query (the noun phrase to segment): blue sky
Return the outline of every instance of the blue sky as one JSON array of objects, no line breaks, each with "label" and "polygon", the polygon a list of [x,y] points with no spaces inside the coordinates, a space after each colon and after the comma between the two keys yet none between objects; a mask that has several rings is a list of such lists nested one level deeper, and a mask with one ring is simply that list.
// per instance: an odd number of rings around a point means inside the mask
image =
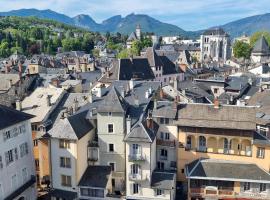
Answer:
[{"label": "blue sky", "polygon": [[0,11],[6,11],[23,8],[50,9],[70,16],[74,16],[78,14],[87,14],[89,15],[98,22],[100,22],[109,17],[120,14],[120,15],[125,16],[131,13],[140,14],[147,14],[161,21],[174,24],[186,30],[197,30],[207,28],[213,26],[224,24],[231,21],[245,17],[270,12],[270,0],[0,0]]}]

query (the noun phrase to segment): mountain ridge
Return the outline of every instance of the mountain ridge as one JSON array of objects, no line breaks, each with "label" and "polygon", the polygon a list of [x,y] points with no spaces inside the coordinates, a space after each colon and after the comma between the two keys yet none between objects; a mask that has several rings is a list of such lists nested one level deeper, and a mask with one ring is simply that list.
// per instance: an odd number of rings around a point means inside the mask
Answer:
[{"label": "mountain ridge", "polygon": [[[49,19],[64,23],[70,25],[72,25],[88,29],[91,31],[108,32],[114,33],[119,32],[123,34],[130,34],[135,28],[137,24],[140,24],[144,32],[152,32],[156,34],[166,36],[179,35],[184,37],[195,38],[199,36],[204,30],[192,31],[188,31],[184,30],[178,26],[167,23],[162,22],[150,16],[143,14],[136,14],[132,13],[124,17],[120,15],[116,15],[104,20],[100,23],[98,23],[90,16],[86,14],[80,14],[74,17],[70,17],[64,14],[59,13],[49,9],[43,10],[33,9],[25,9],[13,10],[5,12],[0,12],[0,16],[14,16],[27,17],[32,16],[43,19]],[[250,35],[255,32],[261,30],[265,30],[270,31],[270,12],[265,14],[251,16],[230,22],[216,27],[220,27],[230,34],[232,38],[240,36],[244,34]]]}]

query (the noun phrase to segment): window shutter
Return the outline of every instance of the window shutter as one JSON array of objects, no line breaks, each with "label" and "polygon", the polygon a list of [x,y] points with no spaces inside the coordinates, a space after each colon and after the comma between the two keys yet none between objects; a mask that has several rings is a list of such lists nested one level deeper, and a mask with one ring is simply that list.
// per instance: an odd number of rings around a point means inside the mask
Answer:
[{"label": "window shutter", "polygon": [[24,149],[23,146],[25,145],[21,144],[23,145],[20,145],[20,157],[23,157],[23,153],[24,155],[23,150]]},{"label": "window shutter", "polygon": [[28,148],[28,143],[25,143],[25,154],[28,154],[29,153]]}]

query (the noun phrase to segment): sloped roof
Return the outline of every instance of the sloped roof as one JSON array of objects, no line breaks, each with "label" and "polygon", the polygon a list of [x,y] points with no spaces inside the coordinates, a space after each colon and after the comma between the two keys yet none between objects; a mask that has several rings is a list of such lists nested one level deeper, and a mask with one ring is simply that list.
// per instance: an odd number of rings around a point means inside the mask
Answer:
[{"label": "sloped roof", "polygon": [[161,56],[159,57],[161,61],[163,64],[163,75],[175,74],[178,73],[176,69],[176,67],[174,63],[165,56]]},{"label": "sloped roof", "polygon": [[176,175],[176,173],[163,171],[159,172],[160,171],[155,171],[152,173],[151,182],[151,187],[153,188],[157,188],[170,190],[174,188],[174,184]]},{"label": "sloped roof", "polygon": [[55,125],[48,133],[49,133],[51,137],[56,138],[61,138],[66,139],[77,140],[81,138],[89,132],[94,128],[90,121],[87,120],[86,117],[88,111],[84,111],[84,112],[79,113],[64,119],[58,121]]},{"label": "sloped roof", "polygon": [[220,28],[212,28],[205,31],[204,31],[203,35],[225,35],[226,33],[223,29],[219,27]]},{"label": "sloped roof", "polygon": [[119,75],[118,79],[121,80],[130,80],[133,78],[144,80],[154,79],[155,77],[151,68],[146,58],[134,58],[132,59],[120,59],[119,62],[118,66],[119,70]]},{"label": "sloped roof", "polygon": [[264,36],[263,36],[258,40],[257,41],[254,46],[252,52],[255,53],[264,53],[268,54],[269,52],[269,46]]},{"label": "sloped roof", "polygon": [[3,105],[0,105],[0,116],[3,116],[1,117],[0,118],[0,129],[3,129],[10,126],[14,125],[14,124],[28,120],[34,117],[33,115],[27,114],[23,112],[18,111],[10,108]]},{"label": "sloped roof", "polygon": [[88,166],[86,170],[82,176],[80,181],[79,182],[78,186],[82,187],[83,186],[87,187],[106,188],[111,172],[111,167],[109,166]]},{"label": "sloped roof", "polygon": [[135,32],[132,32],[129,36],[127,40],[128,41],[133,41],[138,39]]},{"label": "sloped roof", "polygon": [[218,108],[214,108],[214,105],[210,104],[181,104],[178,113],[178,119],[176,123],[180,126],[200,127],[211,128],[233,129],[248,130],[256,130],[255,115],[255,107],[243,107],[239,106],[223,105]]},{"label": "sloped roof", "polygon": [[124,140],[127,142],[143,142],[152,143],[154,140],[159,127],[158,124],[153,121],[153,128],[151,129],[146,126],[146,121],[142,122],[139,122],[133,126],[131,132],[128,134],[126,136]]},{"label": "sloped roof", "polygon": [[245,181],[254,182],[261,182],[270,183],[270,174],[264,170],[260,168],[255,164],[238,162],[236,161],[219,160],[211,159],[199,159],[195,165],[194,166],[194,162],[191,163],[191,166],[187,165],[187,176],[190,178],[199,179],[222,180],[236,180],[242,182],[247,182]]},{"label": "sloped roof", "polygon": [[124,99],[114,86],[113,85],[111,89],[109,92],[104,98],[104,99],[98,107],[98,109],[97,107],[98,112],[116,112],[125,113],[126,109],[128,106],[127,102]]},{"label": "sloped roof", "polygon": [[163,66],[163,62],[162,61],[155,51],[153,47],[148,47],[150,48],[147,48],[146,52],[146,56],[148,60],[149,64],[151,67],[158,66]]}]

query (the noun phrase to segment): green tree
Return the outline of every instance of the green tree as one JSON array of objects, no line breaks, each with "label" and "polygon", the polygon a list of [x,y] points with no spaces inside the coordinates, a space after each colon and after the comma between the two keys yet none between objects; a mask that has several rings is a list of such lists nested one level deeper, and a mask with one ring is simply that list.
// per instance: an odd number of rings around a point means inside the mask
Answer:
[{"label": "green tree", "polygon": [[142,51],[142,43],[139,41],[134,41],[131,46],[131,54],[137,56],[141,55],[140,54],[141,49]]},{"label": "green tree", "polygon": [[130,54],[130,53],[128,49],[124,49],[118,53],[117,58],[122,59],[129,58]]},{"label": "green tree", "polygon": [[269,45],[270,43],[270,32],[266,31],[258,31],[260,32],[256,32],[251,36],[250,40],[250,44],[252,48],[253,47],[258,39],[260,39],[260,37],[264,36],[266,39]]},{"label": "green tree", "polygon": [[0,56],[3,57],[8,57],[10,54],[9,46],[8,42],[2,42],[0,45]]},{"label": "green tree", "polygon": [[244,58],[248,59],[250,58],[251,50],[251,46],[248,44],[244,42],[240,41],[236,41],[234,45],[233,44],[233,49],[234,57],[239,58]]},{"label": "green tree", "polygon": [[85,34],[83,38],[82,42],[81,46],[82,44],[82,50],[88,53],[92,52],[90,51],[93,50],[94,46],[94,42],[92,36],[89,34]]}]

